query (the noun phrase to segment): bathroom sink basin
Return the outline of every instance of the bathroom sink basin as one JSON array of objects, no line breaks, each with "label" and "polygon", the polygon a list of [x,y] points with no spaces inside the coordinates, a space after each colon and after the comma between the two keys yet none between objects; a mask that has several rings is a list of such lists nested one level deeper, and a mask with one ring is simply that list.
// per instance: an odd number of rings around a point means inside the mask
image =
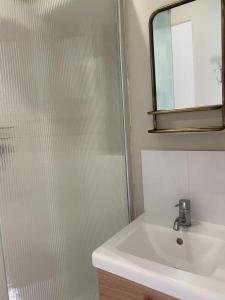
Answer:
[{"label": "bathroom sink basin", "polygon": [[205,276],[211,276],[218,266],[220,261],[220,257],[225,253],[225,244],[223,240],[216,238],[198,234],[192,233],[188,231],[176,232],[171,229],[155,225],[147,224],[141,224],[135,231],[117,246],[117,249],[138,257],[149,260],[175,268],[183,270]]},{"label": "bathroom sink basin", "polygon": [[192,227],[186,230],[182,230],[177,232],[172,229],[173,222],[164,220],[160,222],[160,218],[152,215],[149,213],[145,213],[140,217],[103,245],[94,252],[92,260],[95,267],[169,295],[178,299],[187,300],[225,300],[225,226],[218,225],[200,222],[194,223]]}]

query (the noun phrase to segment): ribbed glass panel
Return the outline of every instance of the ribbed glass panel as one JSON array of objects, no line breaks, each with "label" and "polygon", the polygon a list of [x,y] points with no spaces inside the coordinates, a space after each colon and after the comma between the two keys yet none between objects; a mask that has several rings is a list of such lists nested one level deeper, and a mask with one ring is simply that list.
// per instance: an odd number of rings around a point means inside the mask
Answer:
[{"label": "ribbed glass panel", "polygon": [[[91,264],[91,254],[94,249],[128,223],[124,144],[122,110],[122,98],[120,86],[119,51],[117,28],[116,0],[0,0],[0,128],[0,197],[0,217],[4,260],[0,258],[2,271],[5,263],[9,300],[97,300],[97,282],[96,273]],[[2,272],[0,287],[4,285],[4,272]]]},{"label": "ribbed glass panel", "polygon": [[156,15],[153,22],[154,30],[154,43],[155,65],[156,80],[157,106],[157,110],[171,109],[175,109],[174,88],[174,81],[173,58],[172,40],[171,21],[171,11],[167,10]]}]

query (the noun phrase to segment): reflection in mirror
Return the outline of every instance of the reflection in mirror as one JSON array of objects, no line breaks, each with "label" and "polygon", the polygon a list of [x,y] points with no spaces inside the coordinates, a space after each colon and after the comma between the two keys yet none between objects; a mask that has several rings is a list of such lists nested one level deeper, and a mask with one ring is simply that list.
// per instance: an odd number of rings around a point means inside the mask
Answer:
[{"label": "reflection in mirror", "polygon": [[189,3],[158,13],[155,17],[153,21],[154,52],[157,110],[165,110],[217,105],[222,104],[222,43],[221,38],[222,34],[221,26],[221,0],[196,0]]}]

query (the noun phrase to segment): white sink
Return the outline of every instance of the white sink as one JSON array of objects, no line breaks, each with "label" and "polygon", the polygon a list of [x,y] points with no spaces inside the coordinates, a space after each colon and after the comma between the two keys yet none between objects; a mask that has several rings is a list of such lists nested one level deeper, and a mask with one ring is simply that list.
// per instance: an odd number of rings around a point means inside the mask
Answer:
[{"label": "white sink", "polygon": [[[210,276],[214,273],[220,262],[220,258],[225,252],[225,244],[223,240],[216,238],[189,232],[190,231],[176,232],[171,229],[160,226],[149,224],[140,224],[135,231],[117,246],[117,249],[138,257],[149,260],[175,268],[187,271],[193,273],[205,276]],[[182,245],[178,245],[178,238],[180,243],[184,243]]]},{"label": "white sink", "polygon": [[93,254],[93,265],[96,267],[146,286],[160,291],[182,300],[225,300],[225,227],[207,223],[202,223],[194,224],[190,229],[176,232],[172,228],[172,224],[164,222],[164,224],[157,224],[159,219],[146,213],[127,227],[98,249]]}]

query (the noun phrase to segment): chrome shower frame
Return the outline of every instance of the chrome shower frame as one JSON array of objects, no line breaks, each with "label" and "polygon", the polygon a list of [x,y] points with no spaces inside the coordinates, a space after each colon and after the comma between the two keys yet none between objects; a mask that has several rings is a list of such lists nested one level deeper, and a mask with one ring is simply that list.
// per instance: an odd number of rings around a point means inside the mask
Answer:
[{"label": "chrome shower frame", "polygon": [[122,98],[123,118],[124,144],[125,154],[126,172],[127,192],[128,206],[128,210],[129,222],[133,221],[135,217],[134,206],[133,196],[132,183],[131,157],[130,142],[130,124],[129,103],[129,99],[127,75],[127,64],[126,53],[125,24],[125,0],[117,0],[118,20],[118,33],[120,52],[120,61],[121,83]]}]

